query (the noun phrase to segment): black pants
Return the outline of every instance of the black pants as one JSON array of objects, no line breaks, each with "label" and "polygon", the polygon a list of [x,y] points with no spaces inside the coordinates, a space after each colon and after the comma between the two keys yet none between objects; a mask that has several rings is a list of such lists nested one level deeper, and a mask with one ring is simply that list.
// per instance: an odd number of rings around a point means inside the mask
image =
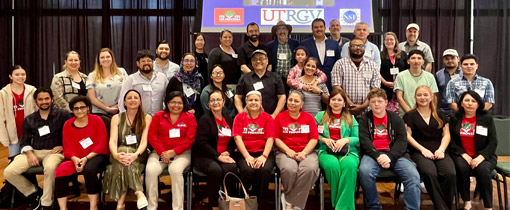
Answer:
[{"label": "black pants", "polygon": [[[81,173],[84,177],[86,186],[87,194],[98,194],[101,190],[101,184],[98,178],[97,174],[105,170],[106,165],[109,163],[109,156],[105,155],[97,155],[87,161],[82,172]],[[61,177],[57,177],[55,180],[55,189],[56,197],[59,198],[66,197],[68,193],[68,187],[69,182],[73,180],[78,174],[73,174],[73,175]]]},{"label": "black pants", "polygon": [[485,208],[492,208],[493,194],[493,189],[491,172],[495,167],[493,164],[485,160],[480,163],[475,169],[471,169],[470,165],[462,157],[457,155],[453,155],[452,158],[455,164],[457,175],[457,186],[462,199],[465,201],[470,201],[470,176],[474,175],[476,178],[477,186],[480,192],[480,197],[482,198]]},{"label": "black pants", "polygon": [[450,156],[446,154],[444,158],[439,160],[432,160],[425,157],[420,153],[415,152],[410,154],[413,161],[417,164],[417,168],[424,183],[430,197],[434,205],[434,209],[439,210],[447,210],[452,209],[453,199],[455,191],[454,189],[456,182],[456,172],[454,163]]},{"label": "black pants", "polygon": [[[199,171],[207,175],[207,190],[209,201],[211,207],[219,207],[218,200],[219,196],[218,192],[220,188],[223,184],[223,180],[224,176],[227,172],[238,174],[237,164],[233,163],[222,163],[216,160],[211,159],[206,157],[193,157],[193,166]],[[235,177],[227,177],[225,185],[226,184],[229,196],[237,196],[235,189],[236,181]]]},{"label": "black pants", "polygon": [[[260,203],[262,199],[264,194],[269,196],[268,187],[271,178],[271,174],[275,165],[275,159],[274,152],[270,152],[264,166],[258,169],[255,169],[249,166],[243,156],[239,153],[236,154],[236,161],[240,170],[241,179],[247,189],[248,188],[252,187],[252,190],[250,191],[250,195],[254,195],[258,197],[258,202]],[[256,158],[261,156],[262,152],[255,153],[250,153],[250,155]]]}]

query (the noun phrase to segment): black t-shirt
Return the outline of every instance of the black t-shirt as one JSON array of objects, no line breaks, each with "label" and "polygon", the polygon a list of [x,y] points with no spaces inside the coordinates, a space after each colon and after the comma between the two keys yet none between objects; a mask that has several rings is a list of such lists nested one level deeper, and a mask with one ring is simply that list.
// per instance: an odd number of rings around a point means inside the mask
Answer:
[{"label": "black t-shirt", "polygon": [[[434,153],[438,149],[440,145],[443,134],[443,128],[438,128],[439,124],[431,114],[428,126],[418,111],[412,110],[404,115],[403,119],[407,126],[411,127],[412,133],[412,137],[421,145],[429,150]],[[447,122],[447,118],[445,114],[439,111],[438,114],[439,118],[443,121],[444,126]],[[409,144],[408,147],[410,152],[420,152]]]}]

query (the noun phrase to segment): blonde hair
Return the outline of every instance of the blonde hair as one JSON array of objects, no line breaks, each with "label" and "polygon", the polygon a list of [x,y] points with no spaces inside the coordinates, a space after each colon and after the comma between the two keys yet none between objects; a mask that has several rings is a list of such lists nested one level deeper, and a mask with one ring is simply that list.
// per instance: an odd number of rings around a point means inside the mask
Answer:
[{"label": "blonde hair", "polygon": [[[102,48],[98,53],[96,56],[94,68],[93,72],[95,73],[95,77],[94,78],[93,83],[100,82],[98,83],[103,83],[105,78],[104,77],[104,72],[103,68],[100,63],[100,54],[103,52],[108,52],[110,55],[112,59],[112,63],[110,67],[110,72],[112,76],[118,75],[121,76],[121,72],[118,69],[113,52],[111,49],[107,48]],[[121,82],[123,80],[122,76],[121,78]]]},{"label": "blonde hair", "polygon": [[80,61],[81,61],[81,57],[80,57],[79,53],[75,52],[77,51],[72,50],[70,51],[69,51],[64,55],[66,55],[65,58],[64,65],[61,67],[63,67],[62,71],[65,71],[67,66],[65,65],[67,65],[66,62],[68,57],[72,54],[73,54],[77,55]]},{"label": "blonde hair", "polygon": [[[436,102],[435,104],[435,99],[434,95],[429,87],[425,85],[421,85],[417,87],[415,91],[415,96],[416,98],[416,94],[419,89],[425,89],[430,95],[433,98],[431,102],[429,102],[429,107],[431,110],[432,117],[439,123],[438,128],[442,128],[444,125],[444,123],[442,119],[438,116]],[[415,110],[418,106],[418,103],[416,99]]]}]

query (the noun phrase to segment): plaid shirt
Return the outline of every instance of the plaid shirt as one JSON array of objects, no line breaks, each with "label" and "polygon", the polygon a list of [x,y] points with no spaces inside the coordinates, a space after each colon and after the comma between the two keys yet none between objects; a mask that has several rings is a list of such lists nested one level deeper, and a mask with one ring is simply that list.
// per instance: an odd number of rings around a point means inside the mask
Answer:
[{"label": "plaid shirt", "polygon": [[[292,53],[289,47],[288,42],[287,42],[283,44],[278,44],[277,53],[277,58],[276,73],[285,78],[287,78],[288,74],[289,71],[291,67]],[[286,54],[286,59],[280,59],[279,55],[281,54]]]},{"label": "plaid shirt", "polygon": [[455,103],[459,100],[461,95],[469,89],[474,91],[478,93],[484,102],[495,103],[495,95],[494,88],[492,83],[489,79],[482,77],[476,74],[471,83],[464,77],[460,78],[461,77],[451,80],[447,83],[446,93],[447,103]]},{"label": "plaid shirt", "polygon": [[364,101],[367,95],[372,88],[379,88],[381,83],[379,71],[379,66],[374,62],[370,60],[364,58],[360,64],[359,69],[353,62],[350,57],[346,57],[341,59],[336,62],[331,73],[332,85],[335,86],[341,86],[342,88],[353,103],[358,104],[362,104]]}]

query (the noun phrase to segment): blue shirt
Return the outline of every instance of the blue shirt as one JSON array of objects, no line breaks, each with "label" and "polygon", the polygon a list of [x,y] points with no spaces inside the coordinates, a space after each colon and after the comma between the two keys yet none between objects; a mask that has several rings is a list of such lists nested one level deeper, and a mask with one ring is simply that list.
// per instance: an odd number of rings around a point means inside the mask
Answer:
[{"label": "blue shirt", "polygon": [[470,89],[478,93],[483,100],[483,102],[488,102],[494,104],[495,102],[495,94],[492,82],[488,79],[480,76],[476,74],[471,83],[464,77],[454,79],[449,82],[447,86],[447,90],[446,95],[448,104],[455,103],[459,100],[461,95],[469,89]]},{"label": "blue shirt", "polygon": [[459,69],[456,70],[453,75],[450,75],[444,68],[435,73],[436,74],[437,82],[440,94],[441,94],[441,100],[439,104],[439,106],[442,111],[449,112],[451,111],[451,107],[450,109],[449,104],[447,101],[446,91],[447,85],[452,78],[454,79],[458,77],[462,77],[463,75],[462,71]]},{"label": "blue shirt", "polygon": [[[365,44],[365,51],[364,58],[367,59],[374,61],[380,68],[381,65],[380,51],[379,48],[377,46],[369,41],[368,40]],[[345,43],[342,48],[341,57],[344,58],[349,57],[349,50],[350,42],[346,43]]]}]

